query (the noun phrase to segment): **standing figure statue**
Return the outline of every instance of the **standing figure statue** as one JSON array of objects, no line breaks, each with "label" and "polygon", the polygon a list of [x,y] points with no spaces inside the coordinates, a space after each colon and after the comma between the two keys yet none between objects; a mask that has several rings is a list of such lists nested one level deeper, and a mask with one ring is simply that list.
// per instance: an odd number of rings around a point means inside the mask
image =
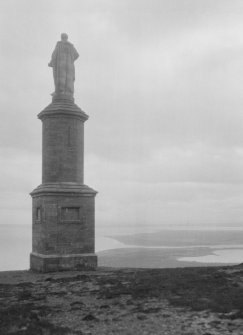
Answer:
[{"label": "standing figure statue", "polygon": [[55,92],[51,95],[63,94],[73,96],[74,90],[75,71],[74,62],[79,56],[78,52],[76,50],[73,45],[68,40],[68,35],[62,32],[61,37],[61,41],[57,42],[55,49],[52,54],[51,60],[48,66],[52,67],[53,69],[54,82],[55,86]]}]

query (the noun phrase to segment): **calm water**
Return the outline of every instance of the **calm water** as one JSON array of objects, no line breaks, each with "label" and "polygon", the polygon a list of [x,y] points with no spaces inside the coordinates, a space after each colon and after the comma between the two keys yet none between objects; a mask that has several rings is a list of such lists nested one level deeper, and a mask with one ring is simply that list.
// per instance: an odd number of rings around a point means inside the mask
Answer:
[{"label": "calm water", "polygon": [[[115,249],[126,249],[138,247],[144,250],[158,250],[158,254],[164,250],[180,248],[180,250],[189,249],[195,250],[206,246],[209,251],[208,254],[192,257],[177,257],[177,260],[182,261],[206,263],[243,263],[243,230],[229,230],[231,229],[212,231],[214,230],[205,230],[201,231],[195,230],[169,230],[161,231],[155,230],[151,232],[151,228],[147,229],[141,229],[145,233],[138,233],[130,226],[124,227],[120,230],[113,231],[109,228],[97,229],[96,234],[96,252]],[[29,268],[29,256],[31,249],[31,225],[0,225],[0,271],[11,270],[20,270]],[[136,263],[131,265],[136,267]],[[142,266],[146,267],[146,263]]]},{"label": "calm water", "polygon": [[0,271],[11,270],[20,270],[29,268],[29,256],[31,249],[31,225],[24,225],[18,224],[20,225],[0,225]]}]

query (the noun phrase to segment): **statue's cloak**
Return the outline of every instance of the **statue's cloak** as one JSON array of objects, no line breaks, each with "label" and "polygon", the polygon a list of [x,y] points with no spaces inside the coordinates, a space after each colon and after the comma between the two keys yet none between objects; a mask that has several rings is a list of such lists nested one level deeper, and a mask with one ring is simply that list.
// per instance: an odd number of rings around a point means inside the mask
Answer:
[{"label": "statue's cloak", "polygon": [[55,86],[55,90],[56,94],[61,93],[73,94],[74,90],[75,71],[74,62],[79,56],[79,54],[71,43],[67,41],[58,41],[56,47],[52,54],[51,61],[49,66],[53,67],[53,73]]}]

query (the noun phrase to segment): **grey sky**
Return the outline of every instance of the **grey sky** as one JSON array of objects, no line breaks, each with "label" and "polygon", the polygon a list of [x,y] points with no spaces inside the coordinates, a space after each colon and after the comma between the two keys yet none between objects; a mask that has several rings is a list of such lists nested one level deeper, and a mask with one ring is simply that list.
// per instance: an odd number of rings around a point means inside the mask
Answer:
[{"label": "grey sky", "polygon": [[234,0],[109,0],[88,1],[76,0],[44,0],[40,1],[26,0],[0,0],[0,39],[1,51],[0,60],[1,86],[0,103],[2,116],[0,125],[1,165],[1,223],[31,223],[31,199],[27,193],[41,183],[41,122],[35,117],[51,100],[50,93],[54,90],[51,70],[47,64],[61,32],[66,32],[80,54],[76,64],[75,101],[90,117],[85,126],[85,183],[98,190],[96,215],[97,225],[119,225],[123,223],[155,225],[187,224],[206,225],[241,225],[243,216],[243,21],[243,2]]}]

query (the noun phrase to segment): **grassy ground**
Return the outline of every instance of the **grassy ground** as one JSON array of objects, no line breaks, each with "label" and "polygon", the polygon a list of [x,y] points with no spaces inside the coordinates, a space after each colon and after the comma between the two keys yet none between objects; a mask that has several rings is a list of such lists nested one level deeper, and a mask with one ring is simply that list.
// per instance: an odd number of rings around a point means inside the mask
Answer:
[{"label": "grassy ground", "polygon": [[163,334],[190,335],[243,334],[243,266],[215,267],[164,269],[99,269],[94,272],[71,272],[47,274],[36,274],[26,271],[0,272],[0,334],[29,335],[43,335],[58,334],[62,335],[105,334]]}]

